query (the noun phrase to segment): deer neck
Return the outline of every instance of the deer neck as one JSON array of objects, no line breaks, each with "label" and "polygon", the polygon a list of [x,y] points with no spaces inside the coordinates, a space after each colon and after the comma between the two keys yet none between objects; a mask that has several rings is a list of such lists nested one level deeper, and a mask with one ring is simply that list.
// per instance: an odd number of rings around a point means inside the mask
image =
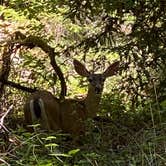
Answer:
[{"label": "deer neck", "polygon": [[101,94],[96,94],[94,88],[91,86],[89,86],[87,97],[85,99],[85,104],[87,113],[87,117],[95,117],[99,109],[99,105],[101,97]]}]

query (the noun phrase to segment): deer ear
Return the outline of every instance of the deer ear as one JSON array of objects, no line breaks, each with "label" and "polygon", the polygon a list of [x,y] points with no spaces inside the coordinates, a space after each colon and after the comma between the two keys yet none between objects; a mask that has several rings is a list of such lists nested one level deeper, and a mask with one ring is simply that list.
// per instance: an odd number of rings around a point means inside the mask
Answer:
[{"label": "deer ear", "polygon": [[103,74],[105,77],[109,77],[110,76],[115,75],[119,68],[119,61],[115,62],[108,67]]},{"label": "deer ear", "polygon": [[75,71],[80,75],[86,77],[88,77],[90,73],[83,64],[78,61],[79,60],[74,59],[73,63],[74,65]]}]

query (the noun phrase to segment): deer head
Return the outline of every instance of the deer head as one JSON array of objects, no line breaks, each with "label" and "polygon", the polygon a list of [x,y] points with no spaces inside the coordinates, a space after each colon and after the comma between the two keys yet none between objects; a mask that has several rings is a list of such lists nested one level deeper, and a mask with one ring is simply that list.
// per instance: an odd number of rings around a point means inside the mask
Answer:
[{"label": "deer head", "polygon": [[89,80],[89,86],[90,84],[91,88],[93,88],[95,93],[97,94],[101,94],[103,90],[104,83],[107,77],[109,77],[113,75],[117,72],[119,66],[119,62],[116,62],[111,65],[106,69],[104,73],[100,74],[94,74],[89,72],[84,65],[77,60],[75,60],[73,61],[75,69],[75,70],[80,76],[87,77],[88,82]]},{"label": "deer head", "polygon": [[91,73],[87,70],[85,66],[77,60],[74,60],[73,62],[75,70],[80,76],[86,77],[89,82],[88,93],[86,98],[80,101],[81,100],[71,99],[66,99],[62,101],[61,101],[53,96],[50,92],[44,91],[40,91],[36,92],[30,96],[25,105],[24,111],[25,119],[27,123],[27,124],[31,124],[38,119],[40,124],[41,122],[41,127],[46,129],[49,130],[56,130],[60,129],[66,132],[68,132],[74,134],[80,134],[80,133],[85,131],[85,127],[84,123],[87,118],[95,117],[98,110],[101,96],[103,90],[104,82],[108,76],[109,77],[115,75],[117,71],[119,66],[119,62],[116,62],[112,64],[101,74],[97,74]]}]

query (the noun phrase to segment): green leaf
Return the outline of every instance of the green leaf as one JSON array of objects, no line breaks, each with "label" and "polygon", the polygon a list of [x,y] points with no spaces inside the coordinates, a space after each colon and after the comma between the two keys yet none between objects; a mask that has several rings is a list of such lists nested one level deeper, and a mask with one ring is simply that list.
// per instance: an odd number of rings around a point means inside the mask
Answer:
[{"label": "green leaf", "polygon": [[55,140],[57,138],[54,136],[50,136],[46,138],[42,138],[45,139],[47,141],[51,140]]},{"label": "green leaf", "polygon": [[71,155],[58,153],[59,154],[53,153],[55,154],[50,154],[50,156],[61,157],[73,157]]},{"label": "green leaf", "polygon": [[51,143],[44,146],[47,147],[55,147],[59,146],[59,145],[55,143]]},{"label": "green leaf", "polygon": [[75,150],[70,150],[68,153],[68,154],[73,156],[74,155],[80,151],[80,149],[73,149]]}]

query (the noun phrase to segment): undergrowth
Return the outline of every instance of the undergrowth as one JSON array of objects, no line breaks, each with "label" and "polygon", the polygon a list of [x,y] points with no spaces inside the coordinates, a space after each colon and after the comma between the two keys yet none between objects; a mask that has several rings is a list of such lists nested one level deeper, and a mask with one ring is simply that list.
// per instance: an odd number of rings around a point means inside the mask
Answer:
[{"label": "undergrowth", "polygon": [[[8,135],[1,133],[0,142],[0,161],[1,165],[22,166],[38,165],[43,166],[116,166],[162,166],[166,165],[166,134],[165,112],[162,107],[159,114],[153,107],[142,111],[132,112],[133,111],[127,112],[123,111],[123,107],[122,108],[119,103],[113,110],[111,116],[99,116],[91,120],[92,119],[87,120],[87,131],[85,135],[77,138],[72,138],[69,134],[65,134],[59,131],[50,133],[38,130],[36,132],[30,133],[18,125],[13,127]],[[105,102],[103,109],[109,110],[109,102]],[[16,119],[11,123],[21,124],[22,122]],[[119,112],[114,110],[119,108]]]}]

